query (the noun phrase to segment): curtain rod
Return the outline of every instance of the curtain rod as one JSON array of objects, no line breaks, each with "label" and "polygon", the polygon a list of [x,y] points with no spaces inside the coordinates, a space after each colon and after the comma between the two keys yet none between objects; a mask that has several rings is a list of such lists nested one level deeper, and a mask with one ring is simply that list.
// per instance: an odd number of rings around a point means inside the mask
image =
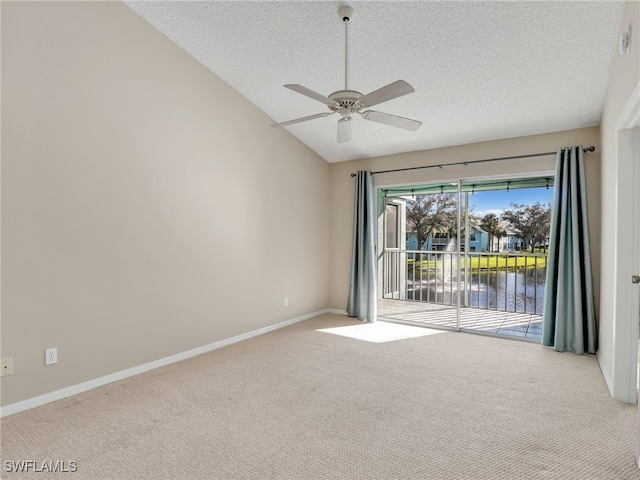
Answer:
[{"label": "curtain rod", "polygon": [[[557,151],[552,152],[548,152],[514,156],[494,158],[451,163],[434,165],[422,166],[387,170],[371,172],[372,175],[379,174],[412,170],[432,168],[442,168],[446,166],[451,166],[462,165],[466,166],[470,164],[498,161],[516,159],[536,157],[545,156],[556,155]],[[595,146],[591,146],[583,149],[583,152],[595,152]],[[351,177],[355,177],[356,173],[351,173]]]}]

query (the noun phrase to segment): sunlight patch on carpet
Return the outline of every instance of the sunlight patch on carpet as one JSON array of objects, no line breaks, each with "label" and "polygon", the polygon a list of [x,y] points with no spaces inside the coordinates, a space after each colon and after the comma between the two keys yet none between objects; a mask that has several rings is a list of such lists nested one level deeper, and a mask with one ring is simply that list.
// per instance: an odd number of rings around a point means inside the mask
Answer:
[{"label": "sunlight patch on carpet", "polygon": [[421,327],[378,321],[374,323],[365,323],[349,326],[320,329],[317,331],[374,343],[382,343],[442,333],[446,332],[442,330],[437,330]]}]

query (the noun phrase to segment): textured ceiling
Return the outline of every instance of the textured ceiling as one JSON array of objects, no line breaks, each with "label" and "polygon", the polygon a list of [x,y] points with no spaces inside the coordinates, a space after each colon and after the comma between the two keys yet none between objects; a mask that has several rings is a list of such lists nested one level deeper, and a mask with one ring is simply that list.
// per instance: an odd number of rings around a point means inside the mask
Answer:
[{"label": "textured ceiling", "polygon": [[[375,106],[375,110],[423,121],[422,127],[412,132],[364,120],[357,115],[353,120],[353,141],[346,143],[336,143],[336,115],[286,127],[290,132],[329,162],[339,161],[598,125],[604,100],[611,65],[615,54],[624,2],[614,1],[423,2],[369,1],[349,1],[356,14],[349,27],[349,87],[365,94],[401,78],[413,86],[416,92]],[[344,87],[344,27],[336,12],[346,2],[247,2],[243,1],[203,2],[134,2],[127,5],[270,116],[274,123],[328,111],[324,104],[282,87],[286,84],[300,84],[326,96]]]}]

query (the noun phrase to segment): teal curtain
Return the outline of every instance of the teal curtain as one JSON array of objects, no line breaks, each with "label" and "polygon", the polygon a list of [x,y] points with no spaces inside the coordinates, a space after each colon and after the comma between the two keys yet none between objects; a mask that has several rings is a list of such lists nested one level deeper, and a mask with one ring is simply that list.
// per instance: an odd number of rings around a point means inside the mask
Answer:
[{"label": "teal curtain", "polygon": [[375,322],[377,314],[377,292],[375,246],[376,221],[372,175],[367,171],[359,171],[356,176],[352,258],[350,287],[347,311],[348,315],[364,321]]},{"label": "teal curtain", "polygon": [[554,199],[553,203],[543,316],[542,345],[553,346],[555,350],[572,352],[578,354],[595,353],[597,346],[597,331],[594,304],[587,214],[584,163],[584,155],[582,146],[560,148],[557,155]]}]

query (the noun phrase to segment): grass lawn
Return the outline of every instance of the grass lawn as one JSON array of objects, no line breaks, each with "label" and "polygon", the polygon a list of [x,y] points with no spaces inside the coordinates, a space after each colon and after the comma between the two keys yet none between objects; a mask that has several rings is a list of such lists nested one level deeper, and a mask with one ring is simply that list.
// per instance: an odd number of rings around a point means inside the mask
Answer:
[{"label": "grass lawn", "polygon": [[[514,254],[513,256],[481,255],[474,255],[469,257],[467,261],[468,268],[473,272],[492,270],[511,270],[536,267],[541,268],[546,267],[547,260],[547,256],[528,256],[524,254]],[[408,259],[407,262],[409,271],[413,271],[414,263],[417,271],[419,262],[424,273],[429,270],[438,269],[442,269],[443,263],[443,259],[426,259],[416,263],[414,259]],[[450,260],[447,259],[445,264],[449,264]],[[451,265],[455,265],[455,261],[451,261]],[[464,269],[464,263],[460,266]]]}]

